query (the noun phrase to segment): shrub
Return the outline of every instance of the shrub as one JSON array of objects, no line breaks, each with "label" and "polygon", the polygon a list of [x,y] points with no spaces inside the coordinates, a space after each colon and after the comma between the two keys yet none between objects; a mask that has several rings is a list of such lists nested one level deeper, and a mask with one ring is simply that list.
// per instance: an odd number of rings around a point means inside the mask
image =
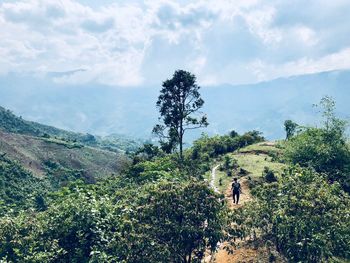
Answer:
[{"label": "shrub", "polygon": [[338,183],[331,184],[321,175],[309,169],[295,167],[288,170],[279,182],[261,185],[255,189],[256,200],[246,205],[245,209],[236,210],[232,219],[237,223],[231,232],[236,236],[240,237],[251,236],[256,237],[255,233],[261,233],[260,237],[266,242],[273,242],[277,250],[281,252],[292,262],[329,262],[332,257],[350,258],[350,198],[341,188]]},{"label": "shrub", "polygon": [[277,178],[272,170],[268,167],[264,167],[263,174],[262,172],[263,177],[267,183],[277,182]]}]

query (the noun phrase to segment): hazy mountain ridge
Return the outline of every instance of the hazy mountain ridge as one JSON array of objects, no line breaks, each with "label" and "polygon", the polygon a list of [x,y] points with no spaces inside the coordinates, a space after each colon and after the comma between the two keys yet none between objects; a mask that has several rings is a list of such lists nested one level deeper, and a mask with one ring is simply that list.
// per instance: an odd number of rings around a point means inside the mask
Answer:
[{"label": "hazy mountain ridge", "polygon": [[[109,87],[96,84],[76,85],[69,85],[57,84],[49,77],[18,76],[14,73],[0,78],[1,87],[0,92],[0,103],[28,119],[46,123],[65,129],[103,135],[115,133],[145,138],[150,138],[153,125],[157,122],[157,111],[155,105],[161,83],[152,87],[134,88]],[[234,86],[228,85],[223,85],[212,87],[202,87],[201,93],[205,101],[203,112],[207,113],[210,125],[205,131],[210,134],[217,133],[224,133],[231,129],[235,129],[240,132],[259,128],[270,140],[284,137],[283,124],[284,119],[292,119],[304,124],[317,122],[316,111],[311,105],[319,101],[322,96],[327,95],[333,96],[337,103],[338,113],[344,117],[348,117],[350,93],[347,86],[350,81],[350,70],[345,70],[283,78],[255,84]],[[199,135],[202,131],[188,134],[187,141],[191,140]]]},{"label": "hazy mountain ridge", "polygon": [[21,116],[20,118],[10,111],[0,106],[0,130],[7,132],[25,135],[48,138],[53,137],[59,140],[67,141],[65,143],[71,143],[77,146],[80,144],[104,149],[115,152],[128,151],[132,151],[138,148],[142,143],[142,141],[133,138],[129,136],[115,134],[112,136],[103,137],[99,136],[94,136],[90,134],[86,134],[68,131],[51,126],[31,121],[24,120]]}]

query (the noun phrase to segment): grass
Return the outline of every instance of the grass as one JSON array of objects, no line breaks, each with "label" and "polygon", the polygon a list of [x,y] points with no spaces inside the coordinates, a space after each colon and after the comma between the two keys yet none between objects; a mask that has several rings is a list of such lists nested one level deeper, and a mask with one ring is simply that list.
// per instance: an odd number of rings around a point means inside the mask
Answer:
[{"label": "grass", "polygon": [[[225,193],[226,190],[229,184],[232,182],[233,178],[234,177],[227,176],[226,172],[225,171],[221,171],[218,169],[217,168],[216,174],[216,178],[215,182],[214,182],[217,187],[221,193]],[[220,183],[220,178],[221,180],[221,186]]]},{"label": "grass", "polygon": [[[271,156],[275,156],[281,154],[283,150],[270,143],[260,143],[251,145],[242,149],[236,153],[232,153],[228,154],[231,158],[236,159],[239,167],[238,170],[241,168],[249,172],[249,176],[253,179],[257,180],[262,178],[262,175],[265,167],[269,167],[270,169],[274,171],[277,176],[281,174],[286,165],[273,160]],[[220,171],[218,168],[216,172],[216,177],[215,184],[221,193],[225,192],[228,186],[232,181],[235,176],[237,175],[238,171],[234,171],[232,176],[227,176],[226,171]],[[211,172],[206,172],[205,176],[209,181]]]},{"label": "grass", "polygon": [[266,154],[270,156],[274,156],[282,154],[283,151],[280,146],[280,143],[263,142],[255,144],[251,145],[250,145],[239,150],[240,153],[251,153],[262,154]]},{"label": "grass", "polygon": [[266,155],[265,155],[243,154],[245,155],[230,155],[237,160],[239,167],[240,167],[248,171],[250,176],[254,179],[257,179],[262,176],[262,173],[264,169],[264,167],[268,167],[272,170],[278,174],[280,174],[286,166],[286,165],[281,163],[275,162],[272,161],[272,158]]}]

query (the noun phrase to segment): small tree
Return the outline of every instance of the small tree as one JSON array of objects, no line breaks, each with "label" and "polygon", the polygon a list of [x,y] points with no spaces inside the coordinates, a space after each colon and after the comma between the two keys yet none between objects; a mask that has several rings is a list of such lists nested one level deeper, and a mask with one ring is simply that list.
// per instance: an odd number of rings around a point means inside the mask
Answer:
[{"label": "small tree", "polygon": [[196,77],[189,72],[182,70],[177,70],[171,79],[164,81],[158,99],[157,104],[160,114],[159,120],[163,123],[155,126],[152,132],[160,137],[160,142],[163,149],[167,152],[171,152],[179,146],[180,159],[183,160],[183,143],[184,133],[188,130],[196,129],[202,127],[206,127],[208,124],[206,115],[195,116],[203,105],[204,101],[200,96],[199,90],[200,88],[196,83]]},{"label": "small tree", "polygon": [[240,135],[234,130],[233,130],[229,132],[229,136],[233,138],[237,137]]},{"label": "small tree", "polygon": [[298,124],[297,124],[291,120],[286,120],[284,123],[284,125],[286,133],[286,138],[287,140],[294,136],[295,133],[298,126]]},{"label": "small tree", "polygon": [[227,155],[225,155],[224,158],[224,163],[223,168],[227,171],[228,171],[232,168],[231,163],[231,158]]},{"label": "small tree", "polygon": [[[207,250],[215,251],[218,242],[224,239],[223,231],[226,225],[226,215],[227,211],[224,203],[220,201],[219,196],[212,191],[205,183],[196,181],[186,183],[172,182],[162,182],[156,185],[151,185],[143,195],[139,202],[135,218],[138,218],[137,226],[142,230],[142,234],[147,238],[156,246],[162,247],[162,251],[155,251],[153,247],[148,243],[143,244],[144,251],[146,255],[158,254],[157,258],[162,260],[162,262],[179,262],[184,263],[201,262]],[[148,258],[143,258],[142,262],[146,262]]]}]

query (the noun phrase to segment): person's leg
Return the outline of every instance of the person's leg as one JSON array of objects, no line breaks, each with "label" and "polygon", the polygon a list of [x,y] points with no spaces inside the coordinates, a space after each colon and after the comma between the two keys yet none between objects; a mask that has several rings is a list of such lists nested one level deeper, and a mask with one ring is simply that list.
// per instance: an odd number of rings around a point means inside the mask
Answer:
[{"label": "person's leg", "polygon": [[239,202],[240,195],[239,191],[236,195],[236,200],[237,200],[236,204],[240,203]]},{"label": "person's leg", "polygon": [[235,203],[235,193],[233,192],[232,191],[233,203]]}]

